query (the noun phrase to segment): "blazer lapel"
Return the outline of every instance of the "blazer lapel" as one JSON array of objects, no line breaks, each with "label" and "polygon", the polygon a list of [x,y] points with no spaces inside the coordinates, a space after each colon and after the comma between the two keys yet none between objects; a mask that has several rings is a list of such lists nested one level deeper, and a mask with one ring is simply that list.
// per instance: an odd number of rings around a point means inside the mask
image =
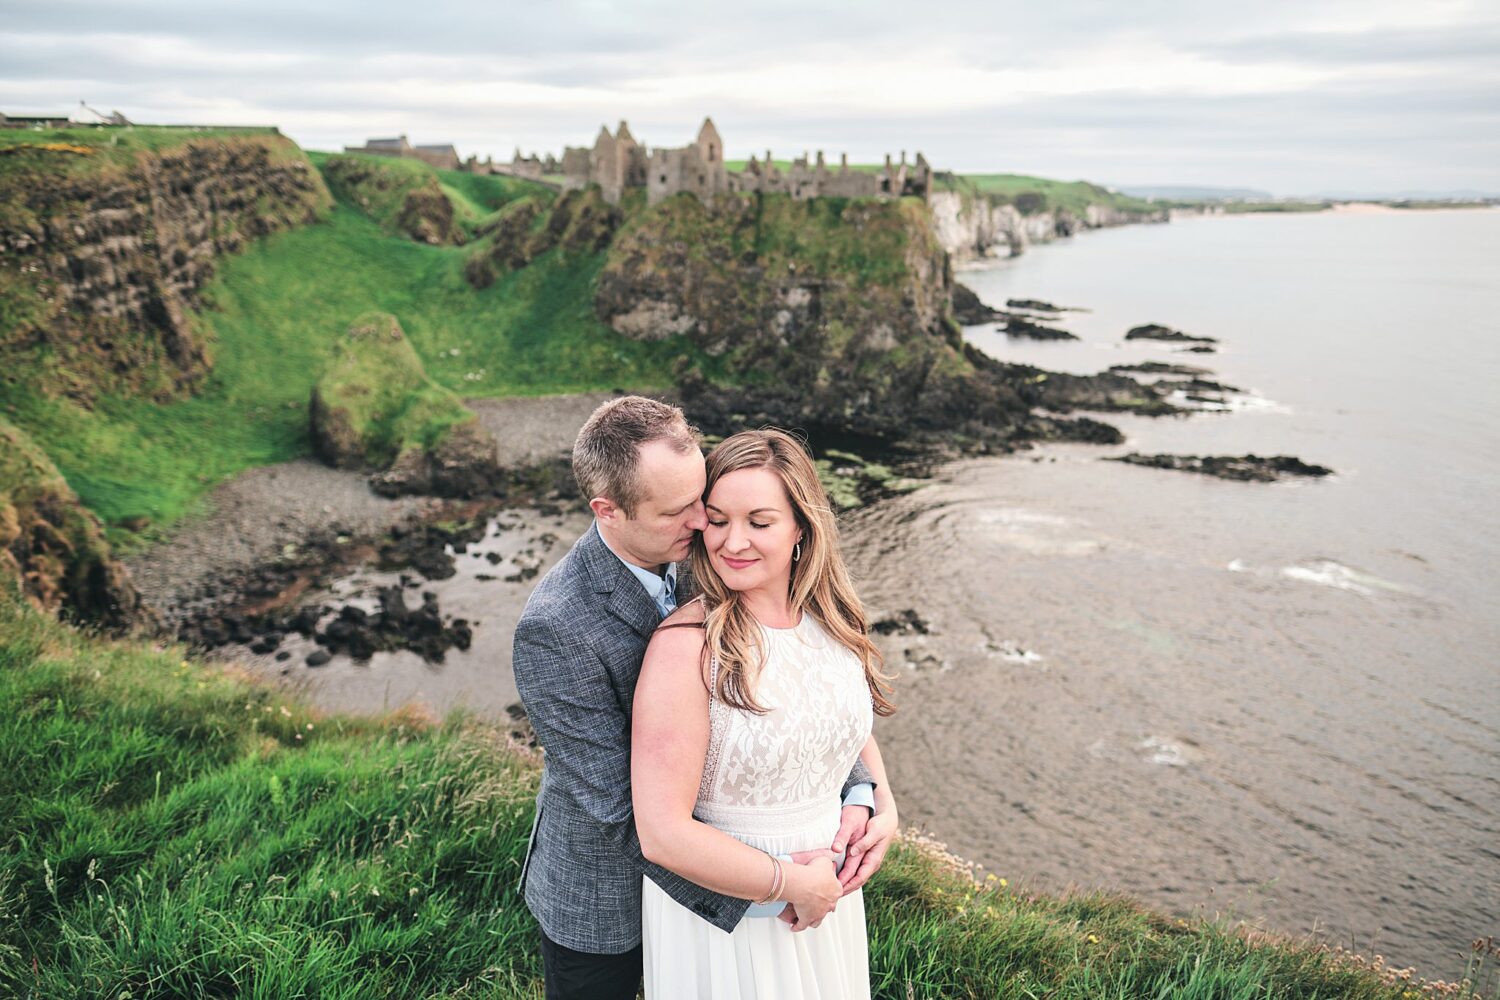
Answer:
[{"label": "blazer lapel", "polygon": [[643,637],[649,637],[660,623],[661,617],[656,606],[639,582],[621,566],[620,571],[624,578],[613,592],[608,606],[611,613],[625,622]]},{"label": "blazer lapel", "polygon": [[660,622],[661,616],[654,602],[636,578],[610,550],[598,533],[598,527],[596,522],[579,542],[580,554],[589,574],[593,590],[597,593],[609,593],[606,609],[643,637],[649,637]]}]

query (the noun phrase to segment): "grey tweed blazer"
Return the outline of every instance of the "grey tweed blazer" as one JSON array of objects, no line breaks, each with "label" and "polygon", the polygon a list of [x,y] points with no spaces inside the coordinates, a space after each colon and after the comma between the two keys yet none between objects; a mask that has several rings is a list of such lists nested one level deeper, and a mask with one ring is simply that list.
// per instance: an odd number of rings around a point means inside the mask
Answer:
[{"label": "grey tweed blazer", "polygon": [[[546,756],[530,841],[520,880],[526,903],[551,941],[593,955],[627,952],[640,942],[641,880],[643,873],[681,904],[727,933],[742,919],[750,901],[714,893],[642,858],[633,820],[629,760],[632,701],[646,645],[661,616],[641,584],[606,546],[594,525],[544,577],[531,596],[516,628],[513,661],[518,691]],[[873,780],[860,762],[848,784]]]}]

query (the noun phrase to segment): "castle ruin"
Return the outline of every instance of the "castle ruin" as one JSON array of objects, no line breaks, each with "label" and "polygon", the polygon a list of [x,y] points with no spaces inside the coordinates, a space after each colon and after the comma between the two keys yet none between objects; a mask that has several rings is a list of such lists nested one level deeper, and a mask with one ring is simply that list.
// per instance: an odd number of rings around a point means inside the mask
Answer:
[{"label": "castle ruin", "polygon": [[[829,169],[821,150],[811,162],[806,152],[785,170],[778,167],[769,149],[763,162],[752,156],[743,170],[732,172],[725,167],[723,142],[710,117],[705,119],[693,144],[679,148],[657,148],[649,151],[633,137],[623,120],[613,135],[603,126],[591,147],[568,147],[560,163],[564,189],[579,189],[598,183],[606,201],[616,205],[628,188],[645,188],[649,205],[686,191],[704,200],[723,192],[786,193],[799,200],[828,196],[890,198],[905,196],[929,197],[932,170],[920,152],[910,165],[903,150],[898,164],[887,154],[883,168],[875,170],[851,169],[844,154],[837,169]],[[523,161],[518,150],[509,173],[526,177],[536,156]],[[554,171],[538,170],[535,176]]]}]

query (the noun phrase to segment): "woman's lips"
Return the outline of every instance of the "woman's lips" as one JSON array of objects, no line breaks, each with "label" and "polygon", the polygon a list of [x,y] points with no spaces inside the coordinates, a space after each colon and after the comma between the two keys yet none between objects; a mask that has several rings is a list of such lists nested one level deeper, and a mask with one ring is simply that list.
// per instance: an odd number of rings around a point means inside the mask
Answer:
[{"label": "woman's lips", "polygon": [[754,564],[758,560],[752,559],[736,559],[726,556],[722,556],[724,563],[729,567],[736,570],[744,569]]}]

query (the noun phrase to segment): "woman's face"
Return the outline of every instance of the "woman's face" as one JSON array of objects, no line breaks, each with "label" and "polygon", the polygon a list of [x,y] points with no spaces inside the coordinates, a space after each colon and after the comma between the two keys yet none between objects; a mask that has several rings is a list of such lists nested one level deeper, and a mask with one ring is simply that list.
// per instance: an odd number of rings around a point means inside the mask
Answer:
[{"label": "woman's face", "polygon": [[712,567],[730,589],[741,592],[762,589],[784,596],[787,592],[794,545],[801,539],[801,531],[792,512],[792,506],[778,477],[768,469],[744,469],[723,475],[714,485],[706,501],[707,524],[701,535]]}]

